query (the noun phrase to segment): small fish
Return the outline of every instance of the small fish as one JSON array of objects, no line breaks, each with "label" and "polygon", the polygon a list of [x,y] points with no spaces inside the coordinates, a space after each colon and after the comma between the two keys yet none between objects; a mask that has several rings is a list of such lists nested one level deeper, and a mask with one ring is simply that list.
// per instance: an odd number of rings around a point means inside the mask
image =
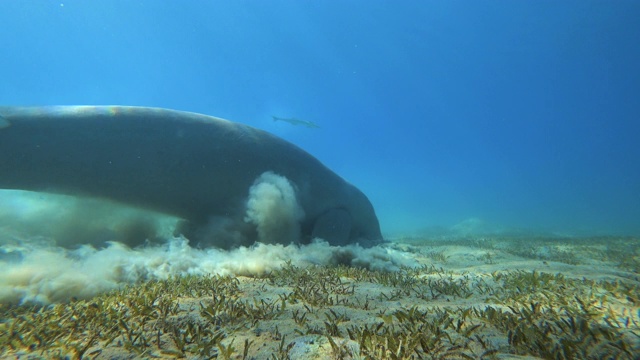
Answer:
[{"label": "small fish", "polygon": [[273,121],[283,121],[289,123],[293,125],[302,125],[311,128],[320,128],[320,126],[313,122],[294,118],[283,118],[275,116],[272,115]]},{"label": "small fish", "polygon": [[8,127],[12,124],[9,121],[0,115],[0,129],[3,129]]}]

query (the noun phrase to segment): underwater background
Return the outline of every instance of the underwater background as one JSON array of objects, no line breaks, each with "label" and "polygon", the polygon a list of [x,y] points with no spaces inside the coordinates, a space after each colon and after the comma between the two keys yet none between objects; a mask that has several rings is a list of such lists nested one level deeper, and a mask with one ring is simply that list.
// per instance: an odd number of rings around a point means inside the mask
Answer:
[{"label": "underwater background", "polygon": [[[640,10],[639,1],[414,1],[348,0],[299,1],[137,0],[92,1],[0,0],[0,106],[47,105],[128,105],[158,107],[202,113],[262,128],[298,145],[364,192],[374,204],[386,242],[366,249],[358,244],[334,246],[320,239],[307,244],[268,242],[226,249],[199,246],[176,230],[180,219],[99,199],[0,189],[0,360],[22,358],[36,359],[405,359],[637,359],[640,352]],[[0,133],[12,124],[0,116]]]},{"label": "underwater background", "polygon": [[[5,105],[58,105],[101,104],[155,106],[203,113],[249,124],[276,134],[302,147],[367,194],[376,208],[384,234],[391,237],[445,231],[457,225],[481,232],[527,231],[571,235],[640,235],[640,45],[640,4],[636,1],[267,1],[1,1],[0,6],[0,80],[0,102]],[[321,128],[315,129],[271,121],[273,116],[316,122]]]}]

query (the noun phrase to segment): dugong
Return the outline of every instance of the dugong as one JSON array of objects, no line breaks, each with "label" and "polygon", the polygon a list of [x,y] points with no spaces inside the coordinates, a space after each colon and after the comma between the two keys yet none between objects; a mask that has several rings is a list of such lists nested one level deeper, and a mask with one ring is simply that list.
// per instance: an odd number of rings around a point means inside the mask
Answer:
[{"label": "dugong", "polygon": [[[55,106],[51,107],[0,107],[0,189],[14,189],[103,198],[176,216],[189,222],[191,234],[198,237],[199,244],[222,246],[247,245],[257,241],[286,242],[291,239],[265,239],[261,238],[261,223],[281,214],[282,207],[291,205],[295,208],[280,226],[276,220],[274,226],[294,227],[299,242],[304,243],[318,237],[336,245],[359,243],[364,246],[372,246],[382,240],[379,222],[369,199],[358,189],[340,177],[304,150],[270,133],[250,126],[200,114],[157,108],[121,106]],[[210,239],[215,233],[206,230],[222,224],[241,238],[230,244],[227,240]],[[277,193],[264,201],[271,202],[259,217],[251,215],[261,209],[256,203],[265,189]]]}]

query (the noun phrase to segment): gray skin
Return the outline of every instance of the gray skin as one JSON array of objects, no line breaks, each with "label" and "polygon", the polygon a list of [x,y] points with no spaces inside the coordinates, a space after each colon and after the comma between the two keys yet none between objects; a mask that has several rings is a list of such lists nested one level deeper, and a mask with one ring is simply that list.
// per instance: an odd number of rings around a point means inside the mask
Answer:
[{"label": "gray skin", "polygon": [[251,243],[256,240],[255,228],[244,219],[249,188],[262,173],[270,171],[287,178],[296,188],[298,202],[305,213],[300,225],[302,243],[307,242],[314,237],[320,237],[336,245],[356,243],[369,247],[382,241],[379,223],[372,205],[364,194],[302,149],[269,133],[249,126],[199,114],[155,108],[112,106],[58,106],[54,107],[0,107],[0,188],[47,192],[104,198],[173,215],[189,221],[191,229],[206,228],[212,218],[224,218]]}]

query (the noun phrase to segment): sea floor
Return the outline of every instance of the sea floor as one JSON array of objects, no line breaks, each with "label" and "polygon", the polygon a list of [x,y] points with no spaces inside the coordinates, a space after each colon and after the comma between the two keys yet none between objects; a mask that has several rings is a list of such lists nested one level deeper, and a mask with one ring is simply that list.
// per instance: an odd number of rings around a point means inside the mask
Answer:
[{"label": "sea floor", "polygon": [[0,359],[211,359],[624,359],[637,359],[640,352],[640,239],[608,237],[588,238],[569,238],[476,236],[457,238],[401,238],[384,245],[387,249],[412,260],[412,266],[389,271],[356,266],[332,265],[298,265],[284,261],[279,268],[252,276],[188,275],[136,283],[89,298],[50,305],[22,305],[0,304]]}]

